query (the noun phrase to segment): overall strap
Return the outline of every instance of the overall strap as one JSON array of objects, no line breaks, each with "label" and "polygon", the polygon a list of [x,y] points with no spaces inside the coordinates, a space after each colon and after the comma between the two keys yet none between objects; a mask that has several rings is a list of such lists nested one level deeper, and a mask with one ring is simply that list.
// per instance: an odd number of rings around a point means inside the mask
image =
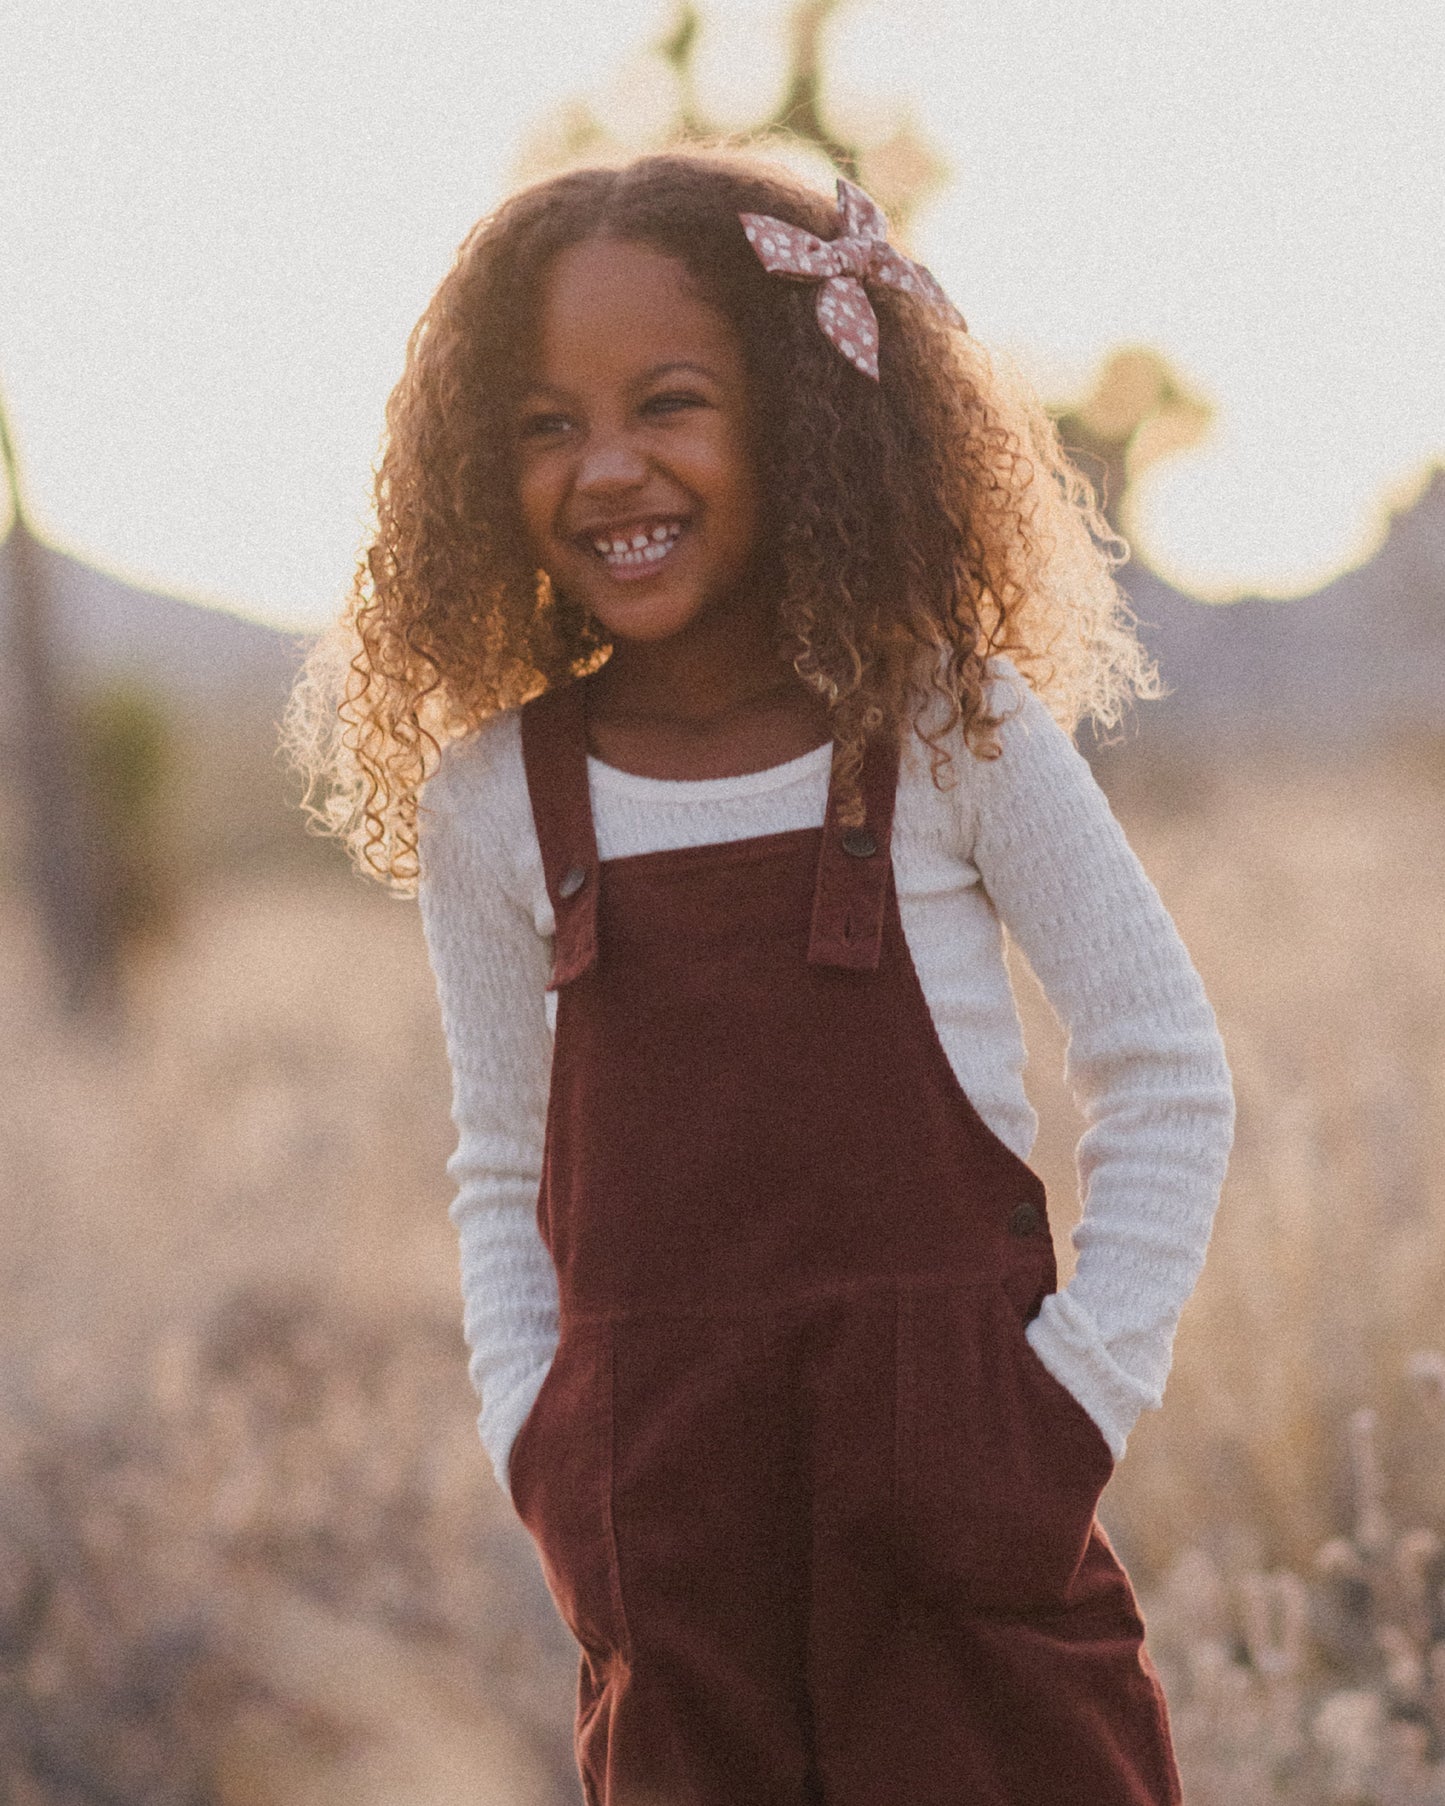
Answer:
[{"label": "overall strap", "polygon": [[599,888],[599,862],[589,796],[585,721],[580,683],[574,680],[529,701],[521,709],[521,738],[525,774],[547,890],[556,921],[553,972],[547,988],[552,991],[583,974],[595,961],[597,950],[597,912]]},{"label": "overall strap", "polygon": [[874,971],[879,965],[891,862],[891,836],[900,761],[900,743],[896,737],[887,736],[866,742],[861,780],[866,819],[862,827],[844,828],[838,820],[839,799],[836,782],[831,780],[817,875],[808,956],[808,963]]}]

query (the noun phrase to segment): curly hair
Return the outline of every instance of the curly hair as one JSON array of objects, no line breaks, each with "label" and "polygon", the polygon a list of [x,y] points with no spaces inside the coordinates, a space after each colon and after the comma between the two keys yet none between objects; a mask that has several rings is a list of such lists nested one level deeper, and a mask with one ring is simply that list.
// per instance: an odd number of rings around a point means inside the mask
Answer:
[{"label": "curly hair", "polygon": [[986,661],[1007,654],[1066,729],[1087,717],[1112,728],[1129,699],[1158,687],[1112,572],[1127,550],[1105,525],[1088,482],[1067,459],[1046,411],[1018,372],[908,294],[877,284],[869,293],[880,322],[882,381],[875,384],[842,358],[816,325],[814,287],[766,274],[738,222],[740,211],[780,217],[826,239],[839,230],[833,203],[777,164],[716,145],[572,170],[520,191],[472,229],[409,339],[404,372],[389,399],[374,498],[376,519],[341,617],[314,645],[286,713],[285,748],[308,782],[302,806],[321,829],[343,840],[359,868],[408,895],[416,886],[418,793],[445,745],[496,713],[597,667],[611,650],[593,620],[551,586],[529,557],[516,494],[514,421],[535,353],[536,323],[551,263],[563,249],[599,235],[648,246],[675,258],[739,336],[753,412],[760,493],[768,498],[759,569],[777,597],[780,639],[800,680],[827,700],[845,809],[854,811],[865,739],[913,720],[930,747],[934,783],[950,783],[944,737],[957,727],[975,756],[996,756],[1000,716],[990,710]]}]

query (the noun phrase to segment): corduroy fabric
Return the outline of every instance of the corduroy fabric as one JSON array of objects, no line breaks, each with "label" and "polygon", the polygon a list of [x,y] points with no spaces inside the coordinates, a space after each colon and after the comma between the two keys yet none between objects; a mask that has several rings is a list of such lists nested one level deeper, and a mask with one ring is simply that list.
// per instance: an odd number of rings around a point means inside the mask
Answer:
[{"label": "corduroy fabric", "polygon": [[[1094,1516],[1113,1458],[1094,1421],[1034,1355],[1023,1329],[1057,1282],[1042,1183],[977,1116],[940,1046],[899,922],[887,840],[897,753],[873,746],[863,776],[872,852],[844,852],[831,800],[825,827],[596,863],[578,695],[529,703],[522,724],[528,790],[558,922],[558,1012],[538,1223],[557,1269],[561,1330],[555,1359],[511,1450],[510,1486],[560,1612],[581,1645],[576,1751],[588,1806],[1058,1806],[1173,1806],[1180,1799],[1163,1705],[1131,1587]],[[583,926],[563,945],[561,911],[591,891]]]}]

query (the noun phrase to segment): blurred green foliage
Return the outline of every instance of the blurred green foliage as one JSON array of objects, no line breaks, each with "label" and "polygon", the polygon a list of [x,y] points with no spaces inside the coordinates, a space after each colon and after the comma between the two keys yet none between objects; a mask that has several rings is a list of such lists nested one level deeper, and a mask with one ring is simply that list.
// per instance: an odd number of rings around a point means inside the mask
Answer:
[{"label": "blurred green foliage", "polygon": [[165,831],[168,788],[175,769],[174,739],[163,704],[133,681],[119,681],[88,693],[76,706],[74,723],[79,769],[86,793],[86,817],[95,841],[106,906],[115,935],[122,943],[162,933],[173,920],[176,902],[176,874]]}]

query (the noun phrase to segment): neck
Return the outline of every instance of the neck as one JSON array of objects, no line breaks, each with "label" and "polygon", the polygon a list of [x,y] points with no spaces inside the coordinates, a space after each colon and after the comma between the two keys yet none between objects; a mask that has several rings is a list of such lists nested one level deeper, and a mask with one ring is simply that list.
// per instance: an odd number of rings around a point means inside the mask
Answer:
[{"label": "neck", "polygon": [[791,687],[801,687],[790,661],[779,645],[775,620],[759,611],[718,610],[683,632],[658,641],[617,641],[608,662],[591,681],[611,712],[702,723],[727,715],[765,695]]}]

